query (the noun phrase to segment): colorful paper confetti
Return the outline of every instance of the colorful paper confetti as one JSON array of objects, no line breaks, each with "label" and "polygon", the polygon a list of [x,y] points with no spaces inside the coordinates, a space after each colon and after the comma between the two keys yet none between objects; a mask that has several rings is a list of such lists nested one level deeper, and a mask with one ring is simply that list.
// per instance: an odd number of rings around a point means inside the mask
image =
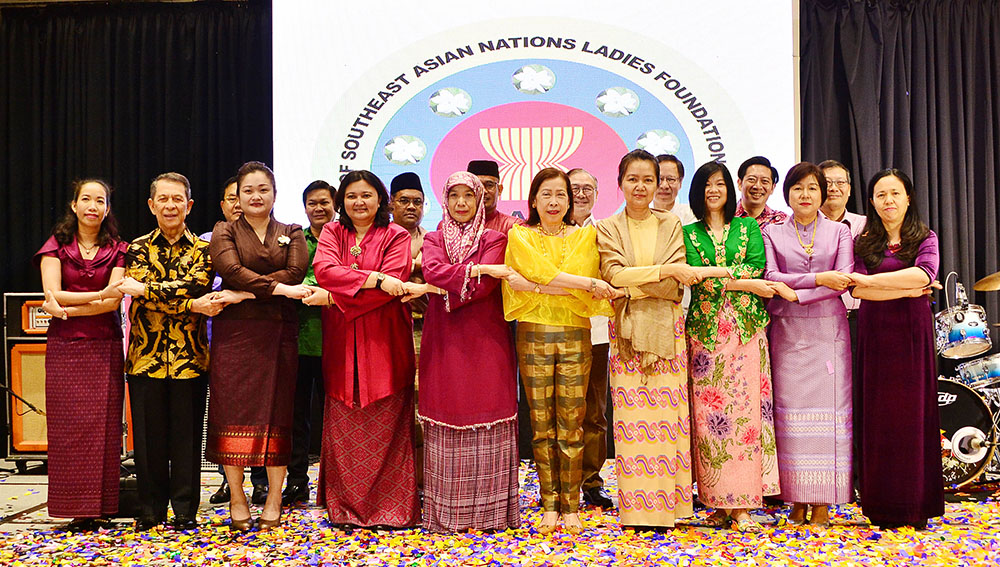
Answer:
[{"label": "colorful paper confetti", "polygon": [[[13,567],[58,565],[85,566],[182,565],[229,566],[360,566],[387,565],[413,566],[686,565],[778,565],[851,567],[861,565],[995,565],[1000,563],[1000,503],[994,495],[979,501],[949,502],[946,516],[932,521],[927,531],[908,529],[881,531],[871,527],[854,504],[834,508],[832,528],[793,527],[775,519],[785,516],[787,509],[769,508],[755,512],[766,529],[758,535],[704,527],[705,509],[667,533],[636,533],[620,530],[617,513],[585,508],[580,512],[587,531],[575,538],[564,531],[541,537],[533,527],[541,517],[536,507],[537,480],[530,461],[521,465],[522,528],[498,533],[432,534],[419,529],[377,532],[366,530],[343,531],[329,525],[323,508],[297,508],[285,514],[283,528],[267,533],[255,532],[233,536],[228,530],[226,506],[202,511],[199,530],[181,533],[165,528],[136,534],[128,522],[95,533],[75,534],[62,531],[25,531],[0,534],[0,565]],[[614,488],[613,468],[608,466],[604,476]],[[216,487],[205,485],[203,502]]]}]

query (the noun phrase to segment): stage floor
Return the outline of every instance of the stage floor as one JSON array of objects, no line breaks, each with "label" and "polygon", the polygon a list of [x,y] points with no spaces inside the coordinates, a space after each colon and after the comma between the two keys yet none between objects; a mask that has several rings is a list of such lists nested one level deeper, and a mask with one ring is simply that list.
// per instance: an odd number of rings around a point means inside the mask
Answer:
[{"label": "stage floor", "polygon": [[[857,565],[1000,565],[1000,504],[993,488],[976,493],[974,498],[950,497],[945,517],[933,520],[926,532],[907,529],[881,531],[871,527],[854,504],[836,508],[832,527],[826,530],[789,526],[775,520],[788,512],[783,508],[767,508],[756,515],[766,528],[762,534],[745,534],[704,527],[705,509],[667,534],[622,532],[616,513],[584,508],[580,512],[587,530],[576,538],[563,531],[540,537],[532,526],[537,522],[537,481],[530,461],[521,465],[522,529],[492,534],[469,533],[449,535],[427,533],[419,529],[388,532],[360,530],[346,532],[330,527],[323,509],[303,506],[285,514],[285,527],[268,533],[253,532],[234,538],[227,529],[227,506],[215,507],[206,502],[219,483],[219,475],[207,472],[202,476],[203,503],[197,531],[175,532],[165,527],[137,535],[124,519],[112,529],[86,534],[72,534],[58,529],[67,522],[46,516],[46,476],[12,473],[0,479],[0,566],[69,565],[210,565],[214,566],[369,565],[441,566],[528,565],[835,565],[842,567]],[[610,488],[616,484],[611,461],[603,472]]]}]

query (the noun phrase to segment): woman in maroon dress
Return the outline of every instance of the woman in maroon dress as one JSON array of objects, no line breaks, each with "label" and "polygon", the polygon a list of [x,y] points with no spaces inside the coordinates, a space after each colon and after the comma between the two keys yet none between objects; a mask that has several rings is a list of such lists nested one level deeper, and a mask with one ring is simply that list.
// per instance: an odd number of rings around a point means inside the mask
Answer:
[{"label": "woman in maroon dress", "polygon": [[278,527],[281,516],[281,489],[290,455],[293,408],[298,360],[298,330],[297,301],[311,293],[301,284],[308,267],[308,248],[300,226],[279,223],[272,217],[275,189],[274,173],[262,162],[248,162],[241,167],[237,175],[238,194],[242,215],[233,222],[220,222],[214,227],[210,250],[214,267],[223,280],[223,290],[217,293],[217,301],[231,305],[214,317],[210,350],[210,396],[206,458],[222,465],[231,491],[230,510],[231,530],[249,530],[253,523],[243,487],[243,471],[245,466],[265,466],[270,489],[258,522],[260,529]]},{"label": "woman in maroon dress", "polygon": [[[421,396],[419,414],[424,430],[424,528],[432,531],[503,530],[520,526],[518,499],[517,408],[516,365],[509,325],[505,322],[499,281],[513,271],[503,264],[507,238],[504,234],[485,228],[484,187],[478,177],[465,171],[449,176],[442,195],[447,211],[438,231],[426,234],[423,247],[423,273],[426,283],[403,283],[410,297],[431,291],[425,318],[420,361]],[[467,371],[472,360],[482,361],[473,375]]]},{"label": "woman in maroon dress", "polygon": [[855,245],[854,296],[862,299],[858,322],[859,337],[858,362],[862,392],[861,441],[862,445],[861,496],[863,513],[875,524],[885,528],[909,525],[923,529],[928,519],[944,514],[943,483],[932,315],[927,295],[932,287],[941,288],[935,280],[939,262],[937,236],[919,219],[912,197],[912,182],[903,172],[889,168],[874,175],[868,186],[870,201],[866,226]]},{"label": "woman in maroon dress", "polygon": [[102,524],[100,519],[117,513],[121,446],[121,429],[124,389],[122,329],[118,309],[122,295],[114,284],[123,278],[127,244],[119,240],[116,222],[110,211],[110,187],[99,179],[88,179],[74,183],[74,194],[70,209],[53,230],[53,234],[35,255],[35,262],[40,268],[46,298],[43,308],[53,316],[47,333],[46,372],[46,415],[48,446],[48,508],[50,516],[75,518],[67,527],[72,530],[92,529]]},{"label": "woman in maroon dress", "polygon": [[323,443],[317,503],[327,507],[331,524],[400,527],[414,526],[420,519],[414,469],[414,350],[409,309],[399,300],[411,270],[410,236],[406,229],[389,222],[388,194],[382,182],[370,171],[352,171],[343,178],[334,200],[340,218],[323,226],[313,263],[317,284],[329,292],[333,308],[323,310],[323,369],[326,398],[323,427]]}]

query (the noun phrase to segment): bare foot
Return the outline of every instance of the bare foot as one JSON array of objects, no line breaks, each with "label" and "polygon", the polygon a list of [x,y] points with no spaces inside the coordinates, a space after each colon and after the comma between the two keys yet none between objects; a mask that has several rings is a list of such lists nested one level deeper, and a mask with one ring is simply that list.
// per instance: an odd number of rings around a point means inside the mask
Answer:
[{"label": "bare foot", "polygon": [[570,534],[577,535],[583,531],[583,526],[578,514],[579,513],[567,513],[562,516],[566,527]]},{"label": "bare foot", "polygon": [[549,534],[555,531],[559,516],[558,512],[552,511],[545,511],[543,514],[537,529],[540,534],[545,535]]}]

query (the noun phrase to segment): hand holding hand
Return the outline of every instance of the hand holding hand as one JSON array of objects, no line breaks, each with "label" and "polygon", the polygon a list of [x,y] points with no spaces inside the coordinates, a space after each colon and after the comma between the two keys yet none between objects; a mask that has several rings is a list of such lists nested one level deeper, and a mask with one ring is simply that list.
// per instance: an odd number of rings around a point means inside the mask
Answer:
[{"label": "hand holding hand", "polygon": [[536,285],[516,272],[514,272],[505,278],[514,291],[532,291]]},{"label": "hand holding hand", "polygon": [[741,290],[749,292],[764,298],[770,298],[774,296],[776,292],[775,288],[770,285],[772,283],[767,281],[758,279],[747,279],[743,280],[738,280],[744,289]]},{"label": "hand holding hand", "polygon": [[777,295],[790,302],[798,302],[798,297],[795,291],[786,284],[782,282],[768,282],[771,287]]},{"label": "hand holding hand", "polygon": [[310,292],[310,294],[301,299],[302,303],[309,306],[327,306],[331,304],[330,300],[331,298],[330,293],[326,290],[317,286],[305,286]]},{"label": "hand holding hand", "polygon": [[873,279],[871,275],[856,273],[856,272],[848,275],[851,281],[849,285],[853,285],[859,287],[874,287],[874,283]]},{"label": "hand holding hand", "polygon": [[592,296],[596,299],[609,299],[614,296],[616,289],[612,285],[605,281],[597,278],[592,278],[592,285],[591,290]]},{"label": "hand holding hand", "polygon": [[673,268],[673,273],[672,277],[682,284],[690,287],[700,282],[703,278],[699,271],[689,265],[682,263],[672,264]]},{"label": "hand holding hand", "polygon": [[[117,282],[115,288],[122,294],[126,294],[135,297],[144,297],[146,292],[146,285],[132,277],[128,276]],[[102,292],[102,297],[109,297],[107,293]]]},{"label": "hand holding hand", "polygon": [[300,284],[296,285],[290,285],[278,283],[273,291],[273,295],[278,295],[294,299],[302,299],[313,293],[305,286]]},{"label": "hand holding hand", "polygon": [[222,311],[226,304],[213,302],[215,292],[211,292],[193,300],[190,308],[192,312],[203,314],[211,317],[216,315]]},{"label": "hand holding hand", "polygon": [[816,286],[824,286],[834,290],[839,291],[846,289],[852,282],[851,276],[835,270],[817,273],[815,277]]},{"label": "hand holding hand", "polygon": [[405,291],[403,287],[404,282],[397,278],[386,274],[381,284],[380,289],[393,296],[400,296],[405,294]]}]

